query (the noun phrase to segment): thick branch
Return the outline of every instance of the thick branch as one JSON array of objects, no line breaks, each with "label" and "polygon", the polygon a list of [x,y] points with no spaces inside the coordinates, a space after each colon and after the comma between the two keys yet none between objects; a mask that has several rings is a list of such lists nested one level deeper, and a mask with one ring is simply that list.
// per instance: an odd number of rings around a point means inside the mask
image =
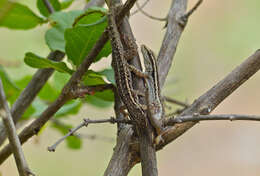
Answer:
[{"label": "thick branch", "polygon": [[169,70],[171,67],[174,55],[175,55],[177,46],[182,33],[186,25],[188,18],[193,11],[198,7],[201,2],[201,0],[196,4],[194,8],[186,14],[185,12],[187,7],[187,4],[188,0],[173,0],[172,3],[171,7],[168,14],[167,26],[167,30],[164,37],[159,53],[158,58],[158,67],[159,73],[160,87],[162,88],[164,84],[166,77],[168,74]]},{"label": "thick branch", "polygon": [[[201,96],[196,100],[195,100],[193,104],[180,114],[180,116],[193,115],[194,113],[198,113],[202,115],[206,115],[213,111],[224,99],[232,93],[240,86],[252,76],[260,69],[260,50],[257,50],[254,54],[244,61],[242,64],[237,67],[229,74],[222,80]],[[196,124],[196,122],[189,122],[182,124],[178,124],[171,128],[171,130],[164,136],[165,142],[156,147],[160,149],[166,145],[174,140],[185,132]]]},{"label": "thick branch", "polygon": [[31,172],[25,159],[24,154],[22,150],[21,144],[18,137],[16,133],[16,129],[7,103],[5,94],[3,88],[2,82],[0,78],[0,117],[1,115],[5,126],[5,128],[7,131],[8,137],[10,144],[11,144],[15,159],[18,170],[20,176],[26,176],[31,175]]},{"label": "thick branch", "polygon": [[126,126],[120,130],[120,132],[117,138],[117,142],[115,147],[114,150],[113,155],[104,174],[104,176],[112,176],[110,175],[117,176],[126,176],[131,169],[136,163],[136,161],[135,157],[138,158],[130,147],[130,145],[132,141],[133,131],[130,125],[128,125]]}]

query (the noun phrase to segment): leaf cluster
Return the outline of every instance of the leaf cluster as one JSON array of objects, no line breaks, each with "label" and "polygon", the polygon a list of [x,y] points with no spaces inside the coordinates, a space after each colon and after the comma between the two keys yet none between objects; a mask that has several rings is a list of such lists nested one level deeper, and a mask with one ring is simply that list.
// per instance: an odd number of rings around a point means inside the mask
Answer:
[{"label": "leaf cluster", "polygon": [[[45,32],[45,42],[51,51],[60,51],[66,54],[66,60],[58,62],[50,60],[45,57],[29,51],[24,55],[24,63],[31,67],[39,69],[46,68],[54,68],[55,72],[52,77],[45,85],[40,92],[37,97],[23,115],[21,120],[27,120],[31,118],[37,118],[46,107],[59,96],[61,90],[75,70],[82,62],[107,26],[106,9],[98,7],[93,7],[86,10],[76,10],[70,7],[74,0],[49,0],[55,12],[50,13],[42,0],[37,0],[36,5],[39,12],[35,12],[27,6],[23,4],[6,0],[0,0],[0,27],[4,27],[13,30],[27,30],[48,25],[49,27]],[[55,118],[65,118],[71,115],[77,114],[84,103],[92,104],[94,106],[102,108],[111,106],[114,100],[114,96],[112,90],[106,90],[101,92],[97,92],[92,95],[88,95],[82,99],[72,100],[67,103],[55,114]],[[12,105],[32,78],[32,75],[28,75],[18,80],[11,80],[4,68],[0,65],[0,76],[3,82],[5,92],[8,98],[8,102]],[[94,86],[109,83],[114,83],[114,73],[110,66],[102,70],[89,70],[85,75],[81,84],[89,86]],[[111,47],[109,41],[96,58],[95,62],[100,62],[111,54]],[[50,126],[57,130],[63,135],[73,126],[69,124],[61,125],[52,123]],[[78,149],[81,145],[81,140],[75,137],[71,137],[67,139],[69,148]]]}]

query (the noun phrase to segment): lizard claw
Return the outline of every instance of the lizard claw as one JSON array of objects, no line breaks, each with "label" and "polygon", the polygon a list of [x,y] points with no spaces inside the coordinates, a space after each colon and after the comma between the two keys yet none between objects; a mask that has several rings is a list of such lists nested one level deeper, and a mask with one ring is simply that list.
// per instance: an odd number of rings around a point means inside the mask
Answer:
[{"label": "lizard claw", "polygon": [[155,145],[157,145],[164,142],[164,138],[163,140],[162,134],[161,134],[157,136],[154,141]]}]

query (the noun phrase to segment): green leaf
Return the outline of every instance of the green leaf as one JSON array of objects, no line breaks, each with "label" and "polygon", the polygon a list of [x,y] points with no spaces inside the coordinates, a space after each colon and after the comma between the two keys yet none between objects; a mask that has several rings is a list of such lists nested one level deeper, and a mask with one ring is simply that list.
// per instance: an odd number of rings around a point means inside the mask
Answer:
[{"label": "green leaf", "polygon": [[68,68],[66,64],[63,62],[58,62],[43,58],[34,54],[35,53],[27,52],[25,56],[24,61],[26,64],[34,68],[52,68],[58,71],[63,73],[67,73],[72,74],[74,71]]},{"label": "green leaf", "polygon": [[56,72],[55,71],[53,78],[53,86],[56,90],[60,90],[61,91],[64,86],[68,81],[70,79],[70,75],[64,73]]},{"label": "green leaf", "polygon": [[63,117],[69,115],[77,114],[82,104],[82,102],[78,100],[73,100],[71,101],[66,104],[61,108],[58,111],[55,115],[56,119],[57,118]]},{"label": "green leaf", "polygon": [[[70,136],[66,138],[67,146],[72,149],[80,149],[82,144],[82,140],[79,138],[75,136]],[[51,127],[52,127],[59,131],[62,135],[66,135],[72,127],[71,125],[65,124],[64,123],[61,125],[54,123],[52,123]]]},{"label": "green leaf", "polygon": [[[92,10],[91,13],[87,13],[81,17],[76,20],[77,22],[75,26],[75,27],[66,30],[65,33],[66,47],[65,45],[66,54],[68,55],[68,59],[72,61],[73,64],[77,66],[81,63],[92,48],[96,42],[103,32],[105,28],[107,25],[107,19],[102,22],[96,24],[94,22],[100,21],[103,17],[104,13],[98,12]],[[95,61],[99,60],[103,57],[107,57],[111,52],[111,47],[109,42],[107,42],[104,47],[98,55]],[[84,27],[79,25],[87,25],[89,24],[94,24],[96,25],[92,25]]]},{"label": "green leaf", "polygon": [[40,24],[44,23],[44,20],[31,11],[27,6],[17,3],[10,2],[6,2],[4,7],[0,8],[0,26],[6,27],[12,29],[30,29],[35,27]]},{"label": "green leaf", "polygon": [[[37,0],[37,7],[40,12],[43,16],[47,17],[51,14],[50,13],[47,8],[44,2],[42,1],[44,0]],[[48,0],[55,11],[57,11],[61,10],[61,5],[58,0]]]},{"label": "green leaf", "polygon": [[36,111],[36,110],[31,104],[24,113],[20,120],[27,120],[31,118],[32,116]]},{"label": "green leaf", "polygon": [[2,66],[0,64],[0,77],[2,81],[3,86],[5,94],[6,94],[7,100],[9,100],[17,96],[16,94],[18,94],[20,90],[18,86],[17,88],[17,85],[12,81],[11,80],[6,72]]},{"label": "green leaf", "polygon": [[[87,95],[86,98],[86,102],[98,107],[107,107],[111,105],[114,100],[114,94],[112,90],[104,90],[106,91],[99,92],[95,92],[95,94],[93,95]],[[90,86],[103,84],[107,84],[106,83],[103,79],[101,74],[99,72],[95,72],[91,70],[89,70],[85,75],[83,79],[85,85]]]},{"label": "green leaf", "polygon": [[[20,79],[15,81],[15,84],[19,87],[20,91],[15,94],[9,101],[11,104],[11,105],[15,102],[22,91],[28,84],[32,78],[32,76],[31,75],[27,75]],[[34,105],[33,104],[29,106],[22,116],[20,120],[27,120],[32,117],[35,112],[36,114],[36,109]]]},{"label": "green leaf", "polygon": [[48,83],[46,83],[39,93],[38,95],[40,99],[48,102],[52,102],[55,101],[58,97],[60,93],[60,91],[56,90],[53,86]]},{"label": "green leaf", "polygon": [[92,96],[88,95],[86,97],[86,102],[90,104],[100,108],[104,108],[108,107],[112,105],[112,102],[108,101],[105,101],[93,95]]},{"label": "green leaf", "polygon": [[116,83],[115,82],[114,71],[111,67],[110,69],[104,69],[104,70],[97,73],[101,73],[99,74],[104,75],[107,79],[109,81],[113,84],[115,85]]},{"label": "green leaf", "polygon": [[63,0],[61,3],[61,9],[65,9],[69,7],[73,2],[75,0]]},{"label": "green leaf", "polygon": [[54,27],[48,30],[45,34],[45,39],[46,43],[51,50],[53,51],[58,50],[64,52],[65,52],[65,46],[64,31],[63,29],[57,26],[55,27]]},{"label": "green leaf", "polygon": [[105,84],[106,82],[103,80],[102,75],[101,75],[98,73],[92,70],[88,70],[85,74],[83,78],[83,80],[84,84],[88,86],[92,86],[101,84]]},{"label": "green leaf", "polygon": [[33,101],[32,106],[34,107],[35,111],[32,115],[32,117],[36,118],[40,116],[48,106],[46,103],[37,98]]},{"label": "green leaf", "polygon": [[105,101],[112,102],[114,102],[114,94],[112,90],[106,90],[101,92],[97,92],[93,95],[96,97]]},{"label": "green leaf", "polygon": [[66,29],[72,27],[72,25],[74,22],[76,17],[80,16],[83,13],[85,13],[81,10],[76,10],[78,11],[62,12],[56,12],[51,15],[50,16],[49,18],[53,21],[54,21],[53,27],[46,32],[45,36],[45,40],[47,44],[52,51],[58,50],[64,52],[65,52],[65,44],[64,33]]}]

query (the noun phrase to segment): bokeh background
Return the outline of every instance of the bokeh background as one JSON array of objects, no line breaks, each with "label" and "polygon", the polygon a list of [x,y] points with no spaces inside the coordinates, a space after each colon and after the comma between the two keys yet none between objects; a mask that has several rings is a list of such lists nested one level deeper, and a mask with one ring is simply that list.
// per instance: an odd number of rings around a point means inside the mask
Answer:
[{"label": "bokeh background", "polygon": [[[220,0],[216,1],[205,1],[191,17],[182,36],[174,59],[174,63],[162,93],[190,103],[196,98],[206,91],[260,47],[260,22],[259,0]],[[201,122],[158,153],[158,163],[159,175],[163,176],[170,175],[193,176],[201,175],[222,176],[236,175],[241,176],[247,175],[256,176],[260,175],[260,124],[256,122]],[[23,146],[25,154],[31,169],[40,176],[102,175],[112,154],[115,142],[108,142],[97,140],[85,140],[82,149],[78,150],[68,149],[65,144],[60,145],[55,153],[50,153],[45,149],[59,138],[60,134],[48,128],[40,135],[33,138]],[[31,51],[42,56],[47,55],[49,51],[44,40],[44,32],[49,28],[48,24],[29,31],[17,31],[0,28],[0,61],[2,65],[8,66],[8,72],[13,79],[18,79],[27,74],[35,72],[35,70],[30,68],[23,63],[23,58],[26,51]],[[227,113],[260,114],[260,96],[259,89],[260,73],[258,73],[225,100],[213,113]],[[165,30],[163,29],[164,23],[152,20],[139,13],[132,17],[130,21],[138,44],[145,44],[158,53]],[[102,109],[86,105],[77,116],[71,117],[67,120],[76,125],[84,118],[103,118],[113,115],[113,108]],[[97,125],[82,129],[81,132],[87,134],[93,134],[115,138],[116,134],[115,125]],[[167,14],[171,1],[151,1],[144,10],[155,16],[163,17]],[[14,176],[18,175],[13,157],[10,157],[0,168],[1,174],[5,176]],[[141,175],[139,164],[131,171],[130,176]],[[36,11],[35,2],[24,0],[20,1],[28,5]],[[74,4],[74,8],[81,8],[84,4],[78,1]],[[189,9],[195,4],[197,0],[189,0]],[[96,67],[104,67],[108,62],[101,66]]]}]

